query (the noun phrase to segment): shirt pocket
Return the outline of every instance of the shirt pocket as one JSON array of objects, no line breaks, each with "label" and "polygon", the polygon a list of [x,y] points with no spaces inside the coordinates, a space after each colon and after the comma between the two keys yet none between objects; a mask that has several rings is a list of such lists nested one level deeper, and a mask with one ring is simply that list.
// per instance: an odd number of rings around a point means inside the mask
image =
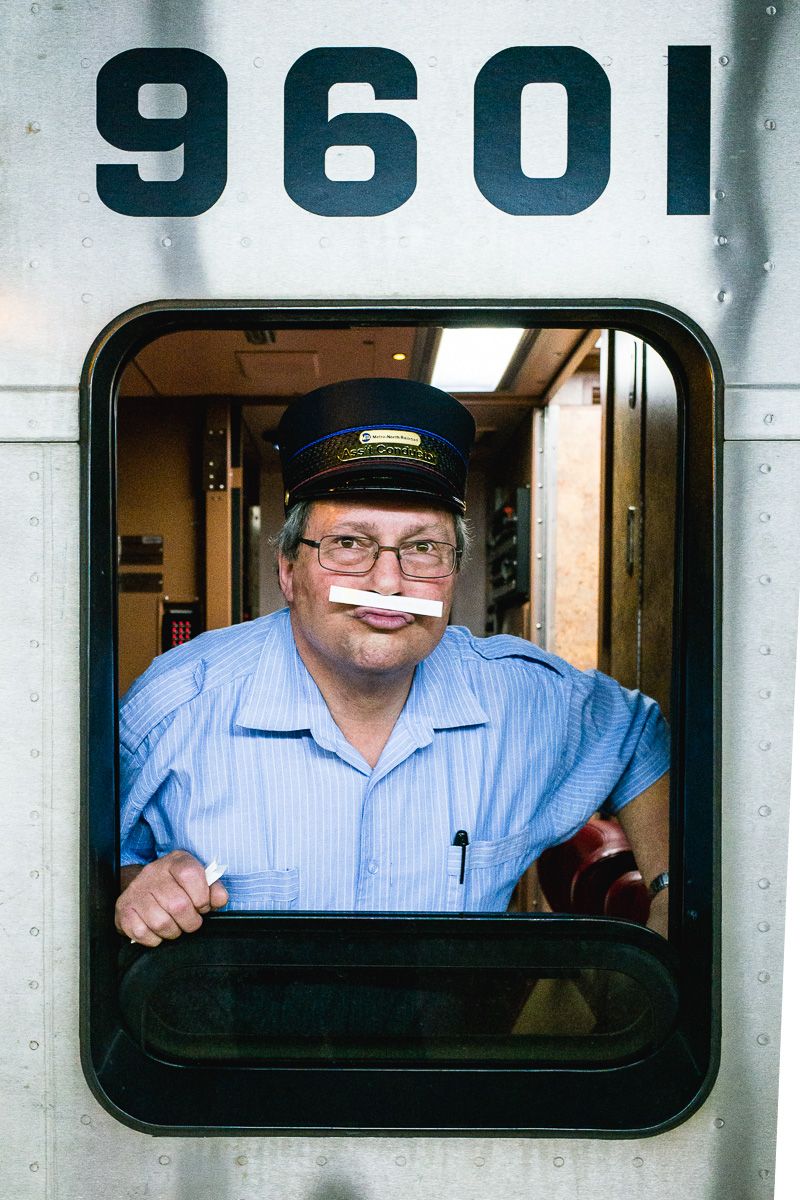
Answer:
[{"label": "shirt pocket", "polygon": [[[496,841],[477,841],[467,844],[465,857],[461,846],[449,846],[447,864],[448,884],[448,911],[480,911],[505,912],[515,884],[531,860],[531,841],[529,829],[524,829]],[[462,862],[464,867],[462,884]]]},{"label": "shirt pocket", "polygon": [[229,901],[225,911],[285,911],[299,908],[299,873],[297,867],[284,870],[271,870],[242,874],[224,874],[221,881],[229,893]]}]

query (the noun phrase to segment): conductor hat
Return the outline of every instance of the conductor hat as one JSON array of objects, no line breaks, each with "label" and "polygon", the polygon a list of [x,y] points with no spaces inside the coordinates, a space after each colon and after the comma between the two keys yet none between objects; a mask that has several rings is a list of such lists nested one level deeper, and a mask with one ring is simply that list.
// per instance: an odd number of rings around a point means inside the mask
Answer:
[{"label": "conductor hat", "polygon": [[432,501],[458,513],[464,513],[468,457],[475,437],[475,423],[469,411],[449,394],[428,384],[393,378],[369,378],[341,382],[321,387],[289,404],[276,431],[284,483],[284,499],[287,510],[298,501],[370,494],[401,494]]}]

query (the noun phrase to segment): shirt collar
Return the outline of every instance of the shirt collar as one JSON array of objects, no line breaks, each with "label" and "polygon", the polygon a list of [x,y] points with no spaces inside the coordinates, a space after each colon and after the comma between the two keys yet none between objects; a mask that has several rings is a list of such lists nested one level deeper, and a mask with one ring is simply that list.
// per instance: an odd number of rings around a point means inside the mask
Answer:
[{"label": "shirt collar", "polygon": [[[298,654],[290,624],[289,611],[285,608],[269,623],[258,663],[245,690],[235,722],[238,726],[269,731],[290,731],[309,730],[321,745],[333,749],[340,737],[322,695]],[[488,719],[463,671],[458,654],[453,652],[446,635],[429,656],[417,666],[409,695],[401,717],[407,726],[416,728],[426,742],[431,740],[433,730],[485,724]]]}]

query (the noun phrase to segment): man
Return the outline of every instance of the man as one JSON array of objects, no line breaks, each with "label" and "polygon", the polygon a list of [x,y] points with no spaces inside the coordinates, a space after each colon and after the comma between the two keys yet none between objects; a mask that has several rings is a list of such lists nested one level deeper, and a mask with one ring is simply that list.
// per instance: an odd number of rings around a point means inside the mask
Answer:
[{"label": "man", "polygon": [[[454,398],[427,385],[395,380],[356,380],[319,389],[289,406],[278,429],[288,518],[278,541],[278,578],[289,609],[248,624],[210,633],[159,658],[123,699],[120,721],[123,890],[117,905],[118,930],[146,946],[195,930],[210,909],[401,911],[504,911],[517,878],[544,848],[572,836],[604,802],[619,815],[646,881],[654,884],[650,926],[665,933],[668,850],[667,730],[656,704],[595,672],[583,673],[520,638],[479,638],[446,625],[467,534],[463,518],[467,460],[474,435],[473,418]],[[331,599],[331,585],[373,593],[377,599]],[[410,612],[414,599],[441,604],[441,616]],[[214,859],[225,867],[222,880],[208,884],[204,867]],[[395,610],[383,608],[384,597],[395,597]]]}]

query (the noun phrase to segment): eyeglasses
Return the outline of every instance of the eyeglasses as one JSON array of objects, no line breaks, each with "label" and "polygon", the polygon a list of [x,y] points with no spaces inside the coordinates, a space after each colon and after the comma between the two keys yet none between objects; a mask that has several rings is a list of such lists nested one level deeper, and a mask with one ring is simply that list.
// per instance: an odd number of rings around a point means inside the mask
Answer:
[{"label": "eyeglasses", "polygon": [[426,539],[417,539],[406,542],[399,546],[383,546],[371,537],[332,534],[324,536],[319,542],[300,537],[301,543],[317,549],[320,566],[326,570],[349,575],[365,575],[371,570],[381,552],[390,551],[397,555],[401,572],[404,577],[414,579],[435,579],[449,577],[454,571],[461,554],[453,544]]}]

